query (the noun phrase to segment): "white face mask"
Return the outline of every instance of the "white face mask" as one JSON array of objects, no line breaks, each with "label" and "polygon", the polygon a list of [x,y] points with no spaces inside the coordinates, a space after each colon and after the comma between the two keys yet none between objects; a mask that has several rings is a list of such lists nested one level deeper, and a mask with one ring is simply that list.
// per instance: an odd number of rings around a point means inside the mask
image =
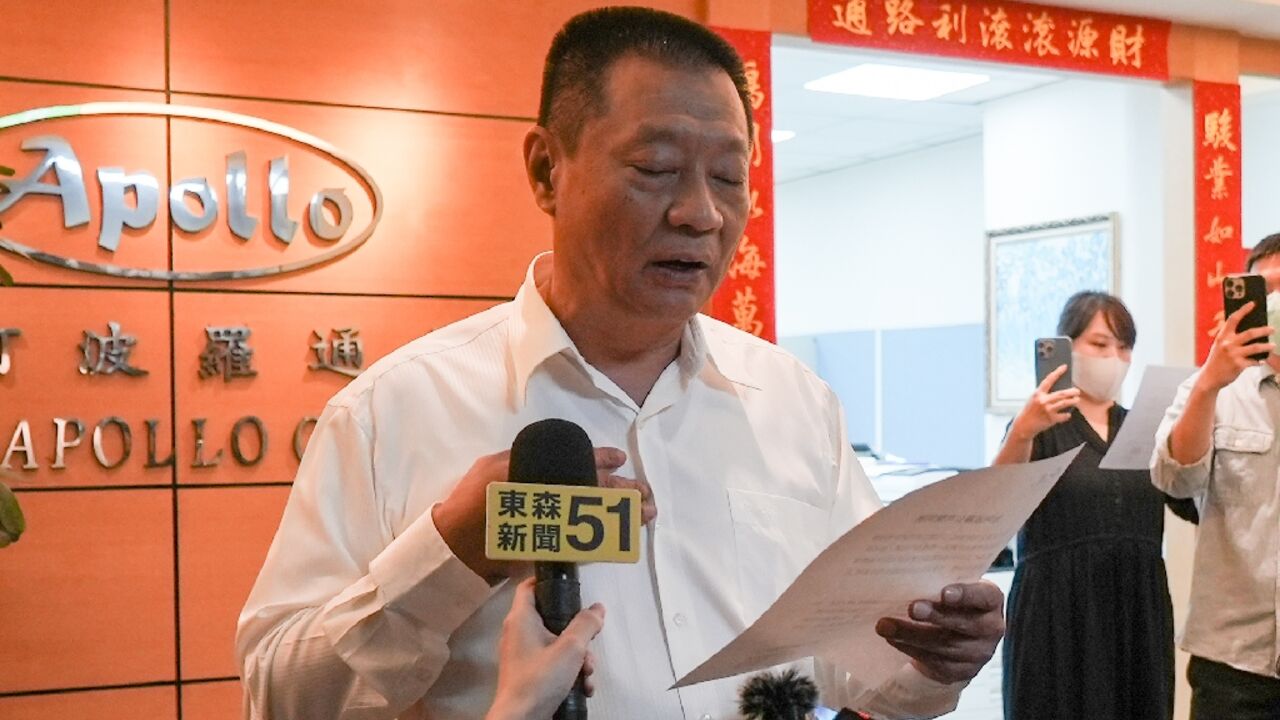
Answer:
[{"label": "white face mask", "polygon": [[[1268,325],[1276,331],[1271,337],[1270,342],[1280,342],[1280,290],[1267,295],[1267,311]],[[1280,357],[1280,343],[1271,353]]]},{"label": "white face mask", "polygon": [[1072,352],[1072,376],[1074,385],[1091,398],[1104,401],[1117,400],[1130,364],[1118,357],[1098,357]]}]

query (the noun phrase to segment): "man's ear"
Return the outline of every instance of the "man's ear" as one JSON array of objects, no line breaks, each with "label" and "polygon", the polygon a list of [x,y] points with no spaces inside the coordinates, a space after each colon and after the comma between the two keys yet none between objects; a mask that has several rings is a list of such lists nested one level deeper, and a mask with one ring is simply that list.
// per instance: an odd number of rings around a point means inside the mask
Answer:
[{"label": "man's ear", "polygon": [[523,150],[527,177],[534,195],[535,201],[539,208],[549,215],[555,216],[556,194],[555,180],[561,154],[561,147],[554,136],[544,127],[534,126],[527,133],[524,141]]}]

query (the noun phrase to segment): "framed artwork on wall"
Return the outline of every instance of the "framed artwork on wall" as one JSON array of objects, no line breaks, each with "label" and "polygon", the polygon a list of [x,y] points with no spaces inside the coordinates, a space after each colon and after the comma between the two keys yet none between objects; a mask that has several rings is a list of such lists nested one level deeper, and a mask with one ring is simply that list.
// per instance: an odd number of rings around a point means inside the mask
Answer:
[{"label": "framed artwork on wall", "polygon": [[1066,300],[1077,291],[1096,290],[1119,294],[1117,215],[1103,215],[987,232],[987,406],[992,413],[1016,413],[1035,389],[1033,345],[1035,338],[1056,335],[1057,319]]}]

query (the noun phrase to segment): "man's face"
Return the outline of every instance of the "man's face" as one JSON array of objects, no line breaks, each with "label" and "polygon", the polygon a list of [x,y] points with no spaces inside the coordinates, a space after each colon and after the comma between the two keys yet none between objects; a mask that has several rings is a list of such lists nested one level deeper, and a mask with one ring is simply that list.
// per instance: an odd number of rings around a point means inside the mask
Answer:
[{"label": "man's face", "polygon": [[687,321],[706,303],[728,268],[746,223],[749,208],[747,127],[742,103],[729,76],[719,68],[679,69],[634,56],[620,59],[611,68],[605,82],[606,112],[583,123],[576,152],[562,158],[552,171],[555,200],[554,218],[557,276],[563,263],[579,300],[598,302],[626,316]]},{"label": "man's face", "polygon": [[1280,291],[1280,254],[1273,254],[1258,260],[1254,264],[1250,272],[1258,274],[1263,276],[1266,282],[1266,288],[1268,293]]}]

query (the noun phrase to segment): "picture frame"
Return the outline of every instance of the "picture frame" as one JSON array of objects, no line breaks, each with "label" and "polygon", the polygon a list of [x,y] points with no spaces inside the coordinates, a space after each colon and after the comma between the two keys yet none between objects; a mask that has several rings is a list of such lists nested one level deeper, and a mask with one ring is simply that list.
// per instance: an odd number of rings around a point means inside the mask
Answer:
[{"label": "picture frame", "polygon": [[1034,339],[1055,336],[1060,310],[1071,295],[1084,289],[1119,294],[1119,246],[1117,214],[1112,213],[987,232],[986,290],[987,294],[987,403],[990,413],[1015,414],[1035,390]]}]

